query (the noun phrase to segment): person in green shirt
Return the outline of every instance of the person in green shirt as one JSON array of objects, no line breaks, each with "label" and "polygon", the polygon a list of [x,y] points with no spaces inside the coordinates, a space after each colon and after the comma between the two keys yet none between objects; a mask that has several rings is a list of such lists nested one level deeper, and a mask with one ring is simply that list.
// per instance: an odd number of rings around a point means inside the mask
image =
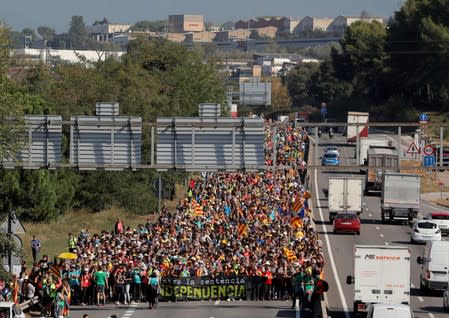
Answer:
[{"label": "person in green shirt", "polygon": [[305,273],[304,272],[300,266],[299,265],[296,269],[296,273],[292,276],[292,309],[294,309],[296,305],[296,300],[298,297],[300,305],[300,308],[303,303],[304,299],[304,291],[303,286],[305,277]]},{"label": "person in green shirt", "polygon": [[105,296],[105,289],[108,288],[108,278],[103,266],[100,266],[98,271],[95,272],[95,274],[94,278],[97,288],[97,305],[100,306],[104,306],[106,297]]}]

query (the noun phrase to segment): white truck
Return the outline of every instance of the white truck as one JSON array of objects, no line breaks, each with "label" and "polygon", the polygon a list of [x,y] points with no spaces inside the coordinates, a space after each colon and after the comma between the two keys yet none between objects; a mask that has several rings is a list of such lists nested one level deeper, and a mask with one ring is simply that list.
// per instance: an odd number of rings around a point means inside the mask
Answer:
[{"label": "white truck", "polygon": [[[368,137],[368,128],[369,112],[359,112],[349,111],[347,114],[347,122],[348,124],[346,134],[348,143],[354,143],[357,139],[357,134],[360,138],[364,137]],[[358,124],[356,125],[350,125],[352,124]]]},{"label": "white truck", "polygon": [[420,210],[421,184],[421,179],[420,175],[410,174],[385,172],[382,176],[381,208],[381,222],[397,220],[406,220],[410,222],[417,217]]},{"label": "white truck", "polygon": [[360,138],[359,140],[360,144],[359,153],[359,165],[363,165],[367,164],[368,156],[368,149],[369,149],[373,147],[390,147],[392,146],[392,142],[386,138],[376,138],[368,137],[366,138]]},{"label": "white truck", "polygon": [[363,212],[362,202],[363,196],[363,181],[361,178],[353,177],[329,177],[328,196],[328,200],[329,220],[332,222],[338,212],[356,212],[358,215]]},{"label": "white truck", "polygon": [[354,272],[353,276],[347,276],[346,281],[347,284],[354,284],[354,317],[360,317],[365,315],[369,305],[378,303],[393,304],[410,304],[410,251],[408,247],[404,246],[362,245],[354,245]]}]

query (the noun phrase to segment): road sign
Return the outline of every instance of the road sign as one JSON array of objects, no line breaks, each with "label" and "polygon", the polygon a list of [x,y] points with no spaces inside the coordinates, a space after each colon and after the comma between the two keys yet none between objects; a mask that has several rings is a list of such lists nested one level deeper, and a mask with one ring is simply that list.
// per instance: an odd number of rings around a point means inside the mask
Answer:
[{"label": "road sign", "polygon": [[[11,222],[11,233],[20,234],[24,234],[27,232],[26,231],[24,227],[20,221],[15,215],[16,214],[12,213]],[[8,233],[8,218],[6,218],[6,219],[0,226],[0,232]]]},{"label": "road sign", "polygon": [[423,150],[423,152],[426,156],[430,156],[434,154],[434,147],[431,145],[426,145]]},{"label": "road sign", "polygon": [[429,118],[427,114],[425,113],[421,113],[419,116],[419,120],[421,124],[426,124],[429,120]]},{"label": "road sign", "polygon": [[431,167],[435,166],[435,156],[424,156],[423,161],[424,168],[425,167]]},{"label": "road sign", "polygon": [[415,142],[412,142],[409,147],[407,151],[408,154],[419,154],[420,152],[420,148],[416,146]]}]

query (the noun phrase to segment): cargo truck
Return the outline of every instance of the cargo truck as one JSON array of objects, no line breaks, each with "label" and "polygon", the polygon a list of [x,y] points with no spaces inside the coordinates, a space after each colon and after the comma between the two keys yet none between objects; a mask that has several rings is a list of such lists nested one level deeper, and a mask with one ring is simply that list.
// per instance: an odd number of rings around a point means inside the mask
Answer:
[{"label": "cargo truck", "polygon": [[362,202],[363,196],[363,181],[361,178],[353,177],[329,177],[328,196],[328,200],[329,220],[332,222],[338,212],[356,212],[358,215],[363,212]]},{"label": "cargo truck", "polygon": [[354,317],[362,317],[366,315],[367,308],[372,304],[380,303],[387,304],[410,304],[410,251],[408,247],[404,246],[362,245],[354,245],[354,270],[353,275],[346,276],[346,284],[354,284],[354,296],[353,307]]},{"label": "cargo truck", "polygon": [[360,138],[359,159],[359,165],[363,165],[367,164],[368,160],[368,149],[373,148],[390,147],[388,148],[392,147],[392,142],[386,138],[375,138],[369,137],[367,138]]},{"label": "cargo truck", "polygon": [[382,189],[382,177],[383,173],[388,172],[399,172],[399,152],[396,148],[392,147],[370,147],[367,152],[367,168],[366,172],[365,193],[368,194],[372,192],[380,193]]},{"label": "cargo truck", "polygon": [[[347,114],[347,122],[348,124],[346,132],[347,138],[348,143],[354,143],[357,139],[357,134],[359,138],[364,137],[368,137],[368,128],[369,112],[359,112],[349,111]],[[350,125],[352,124],[358,124],[356,125]]]},{"label": "cargo truck", "polygon": [[381,209],[381,222],[397,220],[406,220],[410,222],[417,218],[420,208],[421,184],[421,176],[413,174],[395,173],[387,172],[382,175]]}]

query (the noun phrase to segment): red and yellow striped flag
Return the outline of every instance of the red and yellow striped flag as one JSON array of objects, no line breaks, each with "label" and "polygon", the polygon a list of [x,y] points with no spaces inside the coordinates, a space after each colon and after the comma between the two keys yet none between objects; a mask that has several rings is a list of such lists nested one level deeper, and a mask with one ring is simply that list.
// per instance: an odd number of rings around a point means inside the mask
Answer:
[{"label": "red and yellow striped flag", "polygon": [[284,247],[283,250],[285,256],[287,257],[288,261],[293,261],[297,260],[297,256],[296,255],[293,251],[286,247]]},{"label": "red and yellow striped flag", "polygon": [[309,191],[305,191],[303,195],[303,198],[306,199],[306,200],[311,198],[311,195]]},{"label": "red and yellow striped flag", "polygon": [[297,212],[302,208],[303,204],[303,203],[299,196],[297,197],[296,198],[294,202],[293,201],[292,210],[295,212]]},{"label": "red and yellow striped flag", "polygon": [[56,277],[61,278],[61,276],[60,267],[58,265],[54,264],[52,264],[50,268],[50,270]]},{"label": "red and yellow striped flag", "polygon": [[195,215],[199,216],[203,216],[204,215],[204,211],[202,206],[198,204],[197,204],[194,211]]},{"label": "red and yellow striped flag", "polygon": [[237,233],[238,231],[238,236],[240,237],[244,237],[248,236],[248,225],[244,223],[240,223],[238,226]]},{"label": "red and yellow striped flag", "polygon": [[290,221],[292,227],[297,228],[302,227],[303,223],[302,219],[298,216],[294,216],[296,217],[292,217]]}]

